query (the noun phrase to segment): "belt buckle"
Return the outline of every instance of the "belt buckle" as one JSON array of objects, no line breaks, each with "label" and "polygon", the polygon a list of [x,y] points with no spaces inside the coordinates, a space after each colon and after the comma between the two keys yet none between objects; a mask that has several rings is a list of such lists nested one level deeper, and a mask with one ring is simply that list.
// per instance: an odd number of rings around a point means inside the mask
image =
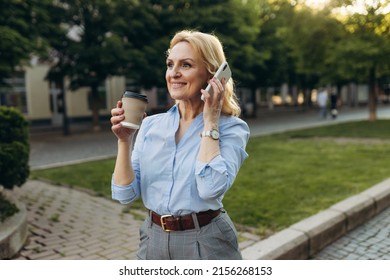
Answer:
[{"label": "belt buckle", "polygon": [[165,228],[166,224],[166,222],[164,222],[164,219],[170,217],[172,217],[172,215],[163,215],[160,217],[160,221],[162,229],[166,232],[169,232],[173,230],[167,229]]}]

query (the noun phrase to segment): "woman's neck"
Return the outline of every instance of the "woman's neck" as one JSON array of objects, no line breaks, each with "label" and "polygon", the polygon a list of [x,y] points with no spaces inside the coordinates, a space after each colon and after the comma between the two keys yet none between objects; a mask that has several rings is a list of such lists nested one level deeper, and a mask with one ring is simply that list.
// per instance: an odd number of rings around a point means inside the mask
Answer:
[{"label": "woman's neck", "polygon": [[199,103],[186,102],[180,101],[178,105],[180,116],[181,120],[185,122],[190,122],[196,118],[203,110],[203,103],[199,102]]}]

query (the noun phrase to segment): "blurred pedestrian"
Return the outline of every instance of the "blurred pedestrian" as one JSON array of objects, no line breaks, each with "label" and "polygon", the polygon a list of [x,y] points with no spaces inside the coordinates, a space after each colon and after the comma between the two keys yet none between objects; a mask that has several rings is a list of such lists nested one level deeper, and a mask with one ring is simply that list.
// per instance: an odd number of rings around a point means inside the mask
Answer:
[{"label": "blurred pedestrian", "polygon": [[[241,259],[235,227],[223,206],[222,199],[231,186],[243,162],[248,156],[245,149],[249,136],[249,129],[247,124],[239,118],[240,109],[234,89],[233,79],[226,81],[212,78],[219,66],[226,60],[221,43],[215,35],[192,31],[183,31],[176,34],[171,41],[166,60],[166,80],[169,94],[177,102],[169,111],[147,117],[143,121],[135,141],[134,149],[130,152],[135,131],[121,126],[123,111],[121,101],[111,112],[112,131],[118,137],[118,153],[112,180],[112,197],[123,203],[130,203],[141,197],[149,214],[140,230],[140,245],[137,255],[138,259]],[[213,89],[213,95],[204,90],[209,83]]]},{"label": "blurred pedestrian", "polygon": [[330,105],[331,115],[333,119],[336,119],[338,115],[337,104],[338,100],[337,96],[337,92],[334,90],[332,90],[330,97]]},{"label": "blurred pedestrian", "polygon": [[327,92],[324,88],[320,88],[317,97],[317,103],[319,107],[320,113],[320,118],[325,119],[326,119],[327,115],[327,110],[328,96]]}]

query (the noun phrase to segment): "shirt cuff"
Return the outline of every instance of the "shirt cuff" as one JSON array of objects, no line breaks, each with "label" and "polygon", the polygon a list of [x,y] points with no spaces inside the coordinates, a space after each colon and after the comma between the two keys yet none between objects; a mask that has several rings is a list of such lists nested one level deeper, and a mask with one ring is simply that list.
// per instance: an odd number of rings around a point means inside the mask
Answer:
[{"label": "shirt cuff", "polygon": [[208,163],[197,160],[195,168],[195,174],[200,176],[203,177],[206,175],[206,169],[209,167],[218,172],[222,174],[226,173],[226,165],[225,165],[221,155],[219,155],[215,157]]},{"label": "shirt cuff", "polygon": [[111,184],[112,199],[117,200],[121,203],[123,204],[127,204],[131,202],[136,195],[134,191],[134,189],[131,185],[131,183],[127,185],[118,185],[114,183],[113,179],[112,177]]}]

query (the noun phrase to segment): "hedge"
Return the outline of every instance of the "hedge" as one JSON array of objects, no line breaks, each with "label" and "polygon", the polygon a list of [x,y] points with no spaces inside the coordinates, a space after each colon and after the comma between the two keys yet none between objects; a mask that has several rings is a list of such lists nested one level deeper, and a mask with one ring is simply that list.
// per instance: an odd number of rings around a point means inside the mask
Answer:
[{"label": "hedge", "polygon": [[0,106],[0,185],[2,185],[8,189],[12,189],[15,185],[20,186],[26,182],[30,172],[28,163],[29,161],[29,150],[30,152],[28,129],[28,123],[22,114],[17,109],[10,107]]}]

